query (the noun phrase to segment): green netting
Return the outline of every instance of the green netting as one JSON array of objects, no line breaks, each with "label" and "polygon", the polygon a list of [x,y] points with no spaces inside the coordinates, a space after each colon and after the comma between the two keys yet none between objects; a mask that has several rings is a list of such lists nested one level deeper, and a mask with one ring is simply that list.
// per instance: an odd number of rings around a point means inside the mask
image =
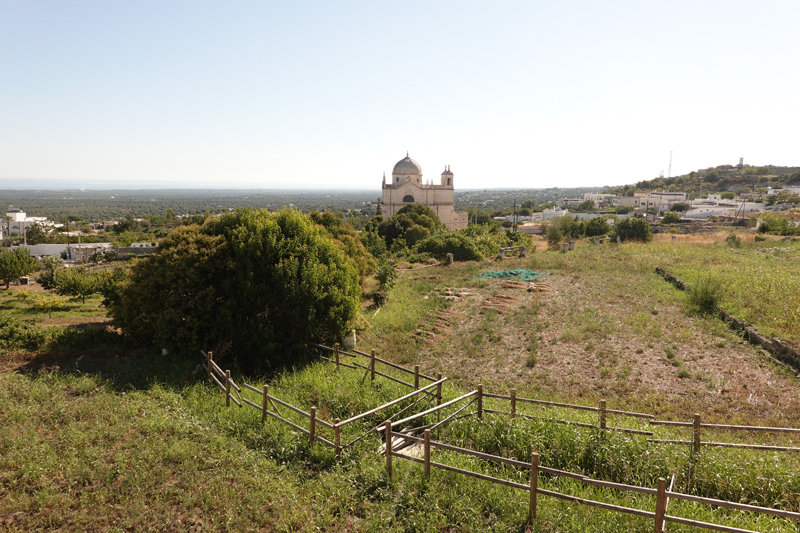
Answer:
[{"label": "green netting", "polygon": [[519,279],[525,281],[529,281],[536,282],[541,281],[535,276],[546,276],[550,274],[546,273],[535,272],[531,270],[523,269],[514,269],[516,270],[496,271],[489,271],[478,274],[478,277],[489,279]]}]

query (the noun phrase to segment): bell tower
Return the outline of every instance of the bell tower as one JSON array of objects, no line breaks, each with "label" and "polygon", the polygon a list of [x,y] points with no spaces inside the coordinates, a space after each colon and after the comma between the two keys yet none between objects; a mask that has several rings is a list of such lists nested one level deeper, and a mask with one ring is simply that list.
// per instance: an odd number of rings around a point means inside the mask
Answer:
[{"label": "bell tower", "polygon": [[449,165],[447,165],[444,171],[441,175],[441,185],[448,187],[453,187],[453,174],[450,170]]}]

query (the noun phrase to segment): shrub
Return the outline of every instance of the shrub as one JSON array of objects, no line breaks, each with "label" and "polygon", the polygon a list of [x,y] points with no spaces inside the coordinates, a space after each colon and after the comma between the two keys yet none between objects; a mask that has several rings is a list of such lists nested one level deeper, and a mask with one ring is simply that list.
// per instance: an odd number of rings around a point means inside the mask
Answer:
[{"label": "shrub", "polygon": [[681,218],[680,214],[674,211],[667,211],[662,218],[662,222],[666,224],[672,224],[680,222]]},{"label": "shrub", "polygon": [[634,217],[630,217],[618,222],[615,226],[614,231],[614,236],[619,236],[622,241],[632,241],[649,242],[653,236],[650,223],[642,218]]},{"label": "shrub", "polygon": [[444,227],[439,218],[433,210],[423,204],[413,203],[405,206],[387,220],[380,223],[377,229],[379,235],[385,239],[387,247],[391,248],[395,240],[401,238],[406,239],[407,244],[411,244],[408,237],[420,236],[418,230],[407,237],[405,233],[414,226],[421,226],[433,234],[437,228]]},{"label": "shrub", "polygon": [[384,257],[376,268],[375,277],[379,285],[379,291],[386,292],[394,287],[398,274],[396,267],[395,262],[391,261]]},{"label": "shrub", "polygon": [[788,219],[775,213],[762,213],[760,216],[762,223],[758,229],[759,233],[769,233],[775,235],[790,235]]},{"label": "shrub", "polygon": [[46,343],[50,336],[50,330],[47,328],[43,328],[32,326],[20,320],[4,315],[0,315],[0,351],[28,350],[32,351],[37,350]]},{"label": "shrub", "polygon": [[557,217],[549,221],[547,227],[556,227],[562,233],[564,238],[570,238],[575,239],[583,237],[585,234],[585,225],[583,222],[579,221],[577,217],[563,216],[561,217]]},{"label": "shrub", "polygon": [[95,294],[100,293],[103,286],[103,279],[111,276],[106,272],[101,272],[93,274],[83,267],[77,267],[59,270],[55,273],[52,283],[53,287],[58,294],[81,298],[85,304],[85,297]]},{"label": "shrub", "polygon": [[419,242],[431,236],[431,232],[429,229],[418,224],[413,225],[405,231],[404,236],[408,246],[413,246]]},{"label": "shrub", "polygon": [[37,260],[31,256],[29,250],[22,248],[18,248],[11,251],[4,251],[0,252],[0,277],[6,285],[6,289],[8,289],[11,281],[34,272],[39,264]]},{"label": "shrub", "polygon": [[[419,243],[417,248],[419,252],[427,253],[436,258],[442,260],[445,258],[447,253],[452,253],[455,261],[476,261],[481,260],[483,256],[476,240],[471,238],[467,234],[460,232],[452,233],[439,233]],[[499,249],[499,245],[496,245],[495,254]]]},{"label": "shrub", "polygon": [[545,231],[545,235],[548,245],[552,247],[558,245],[564,238],[562,231],[555,225],[548,224]]},{"label": "shrub", "polygon": [[385,240],[378,235],[376,231],[363,230],[360,238],[363,245],[370,254],[377,259],[385,256],[388,252]]},{"label": "shrub", "polygon": [[699,281],[695,286],[688,291],[687,295],[689,307],[701,315],[712,314],[717,312],[719,302],[721,298],[722,290],[722,285],[718,278],[708,277]]},{"label": "shrub", "polygon": [[605,219],[606,218],[598,217],[587,221],[585,229],[585,233],[587,237],[591,237],[603,235],[607,234],[611,229],[611,227]]},{"label": "shrub", "polygon": [[320,226],[333,238],[335,243],[354,264],[362,280],[374,271],[376,263],[374,257],[369,252],[351,225],[330,212],[321,213],[315,212],[310,215],[312,221]]},{"label": "shrub", "polygon": [[133,266],[127,280],[119,283],[109,296],[109,304],[114,323],[129,337],[180,353],[196,354],[202,349],[230,347],[240,364],[286,364],[295,362],[307,354],[306,342],[332,342],[350,328],[359,311],[361,290],[356,269],[331,239],[307,217],[294,210],[285,210],[271,214],[266,211],[241,210],[218,218],[209,218],[202,224],[181,227],[169,234],[160,244],[158,251]]},{"label": "shrub", "polygon": [[46,312],[51,319],[52,317],[52,310],[62,306],[66,303],[66,299],[58,295],[45,292],[40,292],[26,291],[18,294],[17,297],[21,299],[35,311],[40,312]]}]

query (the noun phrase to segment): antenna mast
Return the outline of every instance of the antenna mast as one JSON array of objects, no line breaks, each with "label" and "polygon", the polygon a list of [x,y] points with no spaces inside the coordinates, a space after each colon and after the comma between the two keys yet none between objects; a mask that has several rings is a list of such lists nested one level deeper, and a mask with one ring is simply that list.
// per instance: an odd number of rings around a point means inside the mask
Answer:
[{"label": "antenna mast", "polygon": [[670,151],[670,158],[668,174],[668,178],[672,177],[671,176],[672,157],[672,151]]}]

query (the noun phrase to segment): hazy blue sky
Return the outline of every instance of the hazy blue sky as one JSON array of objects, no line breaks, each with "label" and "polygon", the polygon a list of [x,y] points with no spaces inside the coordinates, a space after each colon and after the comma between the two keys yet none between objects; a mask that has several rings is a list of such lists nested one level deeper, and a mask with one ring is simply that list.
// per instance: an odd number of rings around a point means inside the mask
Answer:
[{"label": "hazy blue sky", "polygon": [[723,163],[800,165],[800,1],[721,1],[383,2],[29,1],[1,0],[0,5],[0,188],[44,183],[91,187],[304,187],[379,188],[382,175],[408,152],[423,167],[424,179],[437,179],[446,164],[451,165],[457,188],[581,186],[630,183],[666,172],[673,151],[672,175]]}]

